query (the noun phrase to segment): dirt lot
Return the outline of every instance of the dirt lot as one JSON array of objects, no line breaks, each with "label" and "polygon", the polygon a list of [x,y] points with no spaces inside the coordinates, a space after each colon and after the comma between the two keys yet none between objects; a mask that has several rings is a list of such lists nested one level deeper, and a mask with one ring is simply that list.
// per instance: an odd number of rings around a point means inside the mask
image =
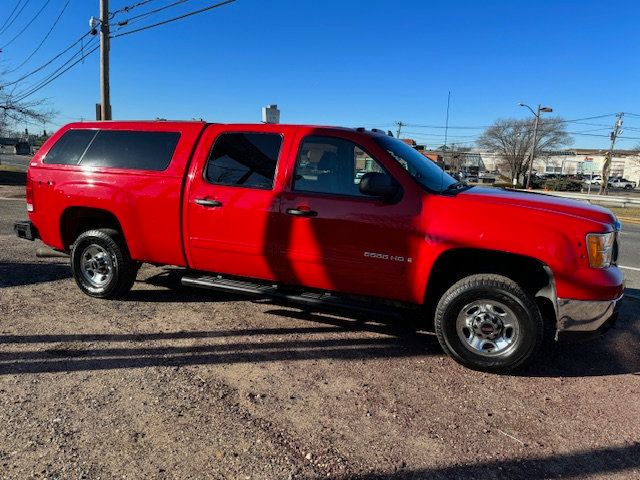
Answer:
[{"label": "dirt lot", "polygon": [[[466,370],[444,357],[434,337],[394,318],[363,319],[301,310],[295,307],[207,292],[179,289],[176,276],[164,269],[144,266],[131,295],[125,301],[102,301],[83,296],[75,286],[65,259],[39,260],[34,257],[35,245],[11,236],[12,221],[25,217],[21,200],[1,200],[0,205],[0,478],[94,479],[189,478],[275,479],[474,478],[640,478],[640,303],[624,300],[619,326],[602,339],[586,344],[564,346],[545,353],[536,366],[518,376],[494,376]],[[2,197],[11,196],[7,186]]]}]

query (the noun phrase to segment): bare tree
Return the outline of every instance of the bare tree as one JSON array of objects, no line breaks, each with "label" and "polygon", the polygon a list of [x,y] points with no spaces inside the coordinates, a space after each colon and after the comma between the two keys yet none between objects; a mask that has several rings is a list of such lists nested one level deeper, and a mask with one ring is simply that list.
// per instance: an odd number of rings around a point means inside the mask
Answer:
[{"label": "bare tree", "polygon": [[3,87],[2,77],[0,75],[0,133],[4,132],[15,127],[19,124],[25,123],[41,125],[50,120],[55,116],[55,112],[48,107],[46,100],[31,100],[21,99],[15,94],[13,90],[7,90],[7,87]]},{"label": "bare tree", "polygon": [[[533,140],[534,120],[498,119],[495,123],[485,130],[482,135],[478,138],[477,143],[480,147],[496,153],[508,170],[512,180],[517,179],[527,171],[531,157]],[[538,136],[536,144],[536,157],[542,156],[546,151],[555,150],[571,144],[573,140],[565,130],[565,124],[561,118],[541,118],[538,127]]]}]

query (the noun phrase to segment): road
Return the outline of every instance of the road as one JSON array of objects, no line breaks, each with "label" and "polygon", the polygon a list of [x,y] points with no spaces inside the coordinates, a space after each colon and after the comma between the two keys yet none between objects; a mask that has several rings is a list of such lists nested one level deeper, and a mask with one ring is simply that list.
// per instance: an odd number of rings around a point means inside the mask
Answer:
[{"label": "road", "polygon": [[625,275],[626,285],[631,289],[635,290],[632,294],[640,296],[640,225],[628,223],[623,223],[621,234],[619,264]]}]

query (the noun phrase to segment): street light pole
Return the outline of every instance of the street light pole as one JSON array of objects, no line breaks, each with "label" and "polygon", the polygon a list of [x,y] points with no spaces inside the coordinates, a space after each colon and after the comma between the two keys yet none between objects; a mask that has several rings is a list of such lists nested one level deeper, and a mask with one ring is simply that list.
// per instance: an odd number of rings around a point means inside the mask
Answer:
[{"label": "street light pole", "polygon": [[538,105],[537,112],[535,116],[534,128],[532,149],[530,158],[529,167],[526,185],[526,189],[529,189],[532,172],[533,163],[535,156],[535,152],[537,140],[537,134],[540,115],[541,107],[542,106]]},{"label": "street light pole", "polygon": [[534,125],[533,142],[530,158],[526,186],[527,190],[530,186],[530,179],[531,181],[533,163],[535,156],[535,152],[537,141],[537,135],[540,117],[541,112],[551,112],[554,110],[549,107],[544,107],[539,104],[535,112],[530,106],[523,103],[519,103],[518,105],[528,108],[534,115],[535,119]]}]

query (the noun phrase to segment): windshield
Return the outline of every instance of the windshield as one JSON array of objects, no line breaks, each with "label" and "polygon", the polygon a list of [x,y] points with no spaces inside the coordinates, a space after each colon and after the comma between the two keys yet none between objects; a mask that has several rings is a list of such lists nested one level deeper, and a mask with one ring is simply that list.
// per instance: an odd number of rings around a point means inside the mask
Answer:
[{"label": "windshield", "polygon": [[392,137],[379,135],[375,137],[375,141],[394,157],[407,172],[422,185],[431,191],[442,192],[446,190],[451,186],[460,183],[442,170],[437,164],[413,148],[399,140]]}]

